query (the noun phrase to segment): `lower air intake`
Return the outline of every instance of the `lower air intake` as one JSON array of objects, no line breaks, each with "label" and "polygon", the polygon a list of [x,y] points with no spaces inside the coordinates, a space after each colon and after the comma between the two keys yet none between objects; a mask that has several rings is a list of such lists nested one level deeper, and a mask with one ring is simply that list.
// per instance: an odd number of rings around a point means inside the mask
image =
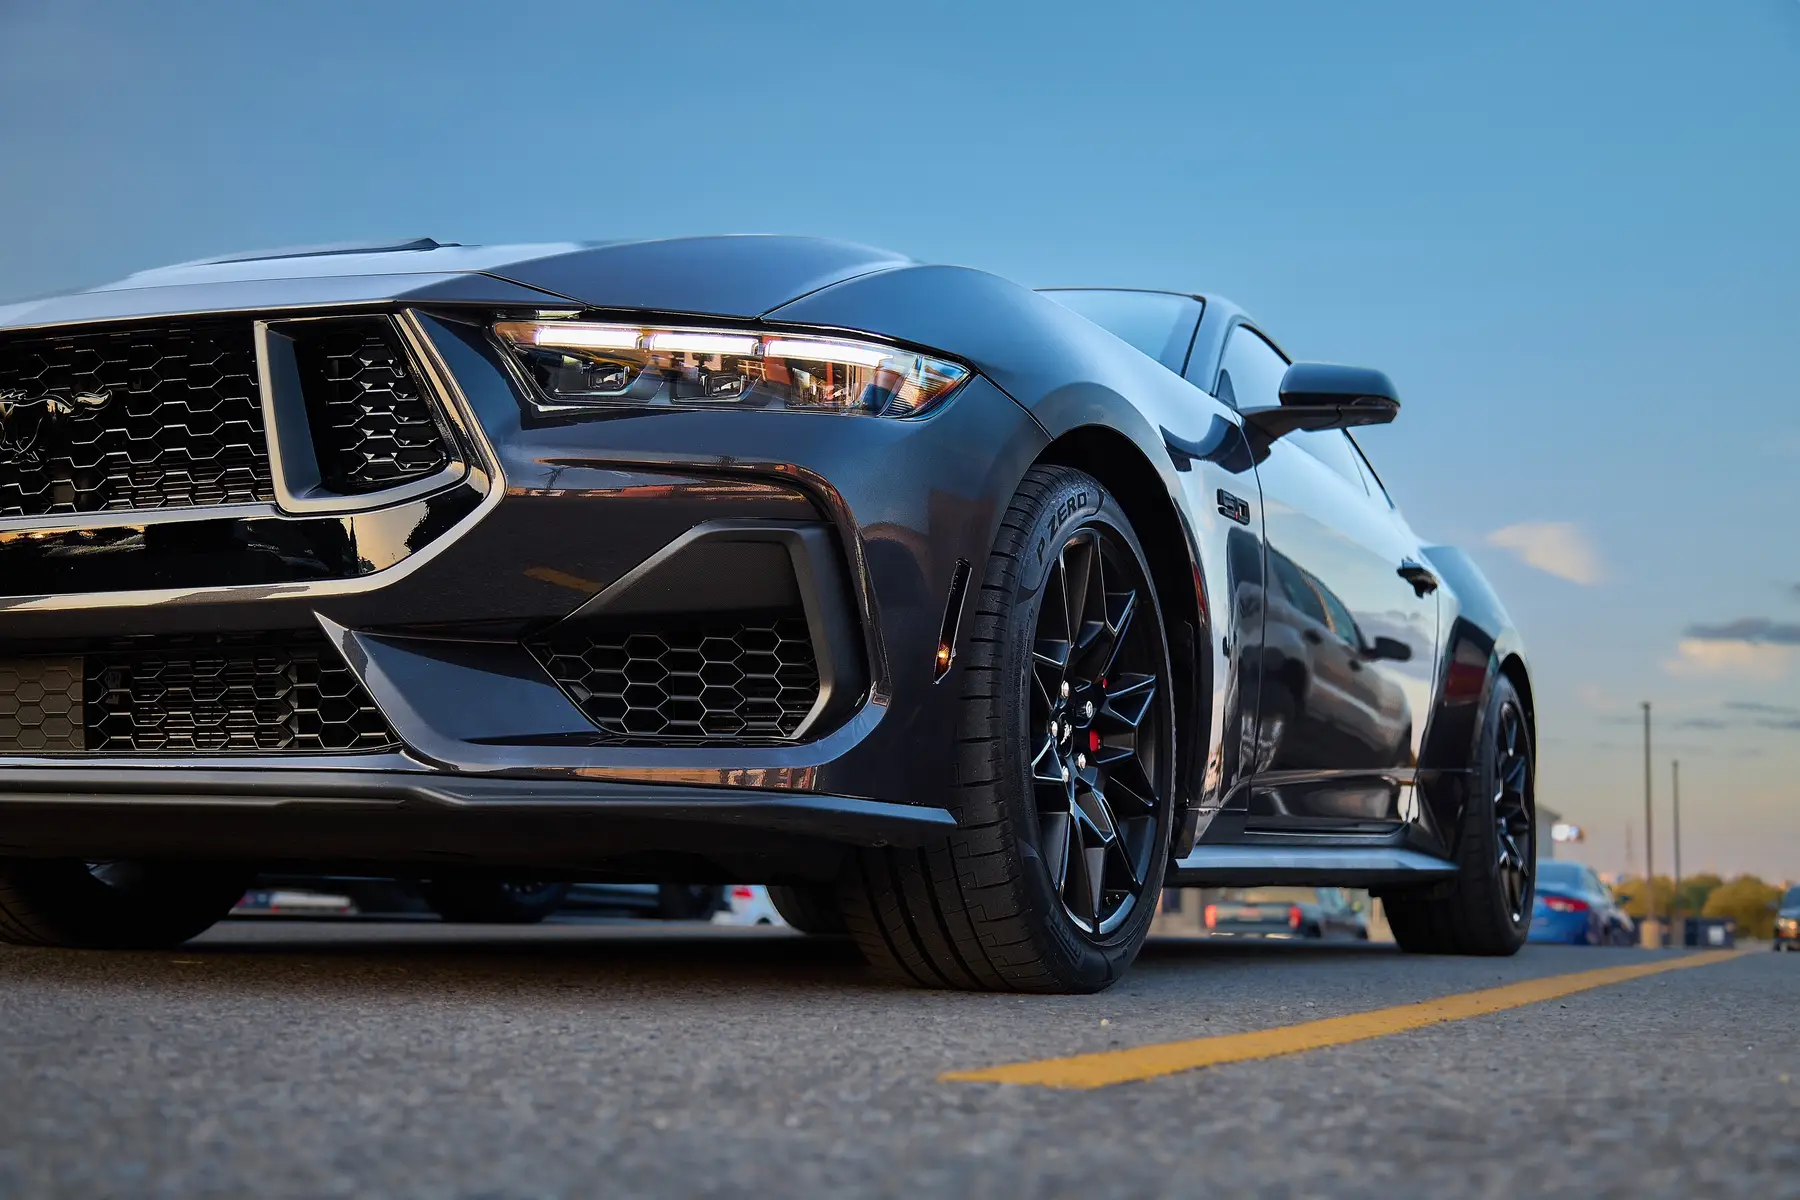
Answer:
[{"label": "lower air intake", "polygon": [[356,677],[318,634],[287,633],[123,640],[69,655],[0,661],[0,754],[69,753],[206,755],[340,753],[395,749],[400,743]]},{"label": "lower air intake", "polygon": [[539,662],[594,723],[623,742],[635,744],[764,743],[793,739],[819,696],[819,673],[805,618],[795,613],[776,612],[730,616],[644,618],[561,627],[531,647]]}]

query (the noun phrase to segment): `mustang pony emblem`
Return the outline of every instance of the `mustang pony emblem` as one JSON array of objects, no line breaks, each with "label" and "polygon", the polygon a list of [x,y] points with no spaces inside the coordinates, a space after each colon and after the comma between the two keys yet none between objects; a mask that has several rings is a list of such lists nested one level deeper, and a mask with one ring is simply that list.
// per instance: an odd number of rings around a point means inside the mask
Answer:
[{"label": "mustang pony emblem", "polygon": [[0,465],[26,466],[38,464],[42,459],[38,449],[46,433],[79,411],[98,411],[111,401],[111,393],[104,391],[77,393],[67,398],[55,395],[29,397],[22,391],[0,389]]}]

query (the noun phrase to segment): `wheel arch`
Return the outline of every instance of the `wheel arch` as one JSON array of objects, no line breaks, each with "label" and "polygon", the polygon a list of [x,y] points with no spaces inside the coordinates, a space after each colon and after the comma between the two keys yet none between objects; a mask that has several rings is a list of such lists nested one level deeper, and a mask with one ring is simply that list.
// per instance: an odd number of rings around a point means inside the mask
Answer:
[{"label": "wheel arch", "polygon": [[[1213,732],[1210,728],[1211,660],[1206,652],[1210,631],[1200,598],[1204,586],[1191,549],[1188,529],[1155,464],[1129,436],[1110,426],[1084,425],[1063,432],[1042,451],[1033,465],[1060,465],[1080,470],[1096,478],[1120,504],[1143,546],[1163,617],[1175,674],[1176,729],[1185,742],[1178,751],[1177,808],[1184,808],[1199,792],[1202,772]],[[1183,824],[1179,811],[1172,826],[1178,833]]]}]

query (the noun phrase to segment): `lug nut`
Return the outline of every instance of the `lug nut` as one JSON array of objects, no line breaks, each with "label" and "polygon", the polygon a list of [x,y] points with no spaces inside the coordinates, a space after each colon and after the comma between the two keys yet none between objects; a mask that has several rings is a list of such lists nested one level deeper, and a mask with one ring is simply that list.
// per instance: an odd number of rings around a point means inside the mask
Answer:
[{"label": "lug nut", "polygon": [[1060,684],[1060,696],[1065,699],[1071,695],[1070,686],[1066,680]]}]

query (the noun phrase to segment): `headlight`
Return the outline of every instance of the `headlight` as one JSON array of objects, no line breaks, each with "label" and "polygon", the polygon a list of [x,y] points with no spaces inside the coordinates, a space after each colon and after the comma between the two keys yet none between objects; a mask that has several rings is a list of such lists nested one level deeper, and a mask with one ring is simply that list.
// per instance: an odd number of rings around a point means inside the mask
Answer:
[{"label": "headlight", "polygon": [[552,403],[638,407],[721,407],[842,413],[904,418],[921,415],[952,394],[971,374],[964,366],[878,343],[770,331],[681,328],[556,320],[507,320],[492,327],[525,372]]},{"label": "headlight", "polygon": [[1778,918],[1775,924],[1778,931],[1787,934],[1800,933],[1800,918]]}]

